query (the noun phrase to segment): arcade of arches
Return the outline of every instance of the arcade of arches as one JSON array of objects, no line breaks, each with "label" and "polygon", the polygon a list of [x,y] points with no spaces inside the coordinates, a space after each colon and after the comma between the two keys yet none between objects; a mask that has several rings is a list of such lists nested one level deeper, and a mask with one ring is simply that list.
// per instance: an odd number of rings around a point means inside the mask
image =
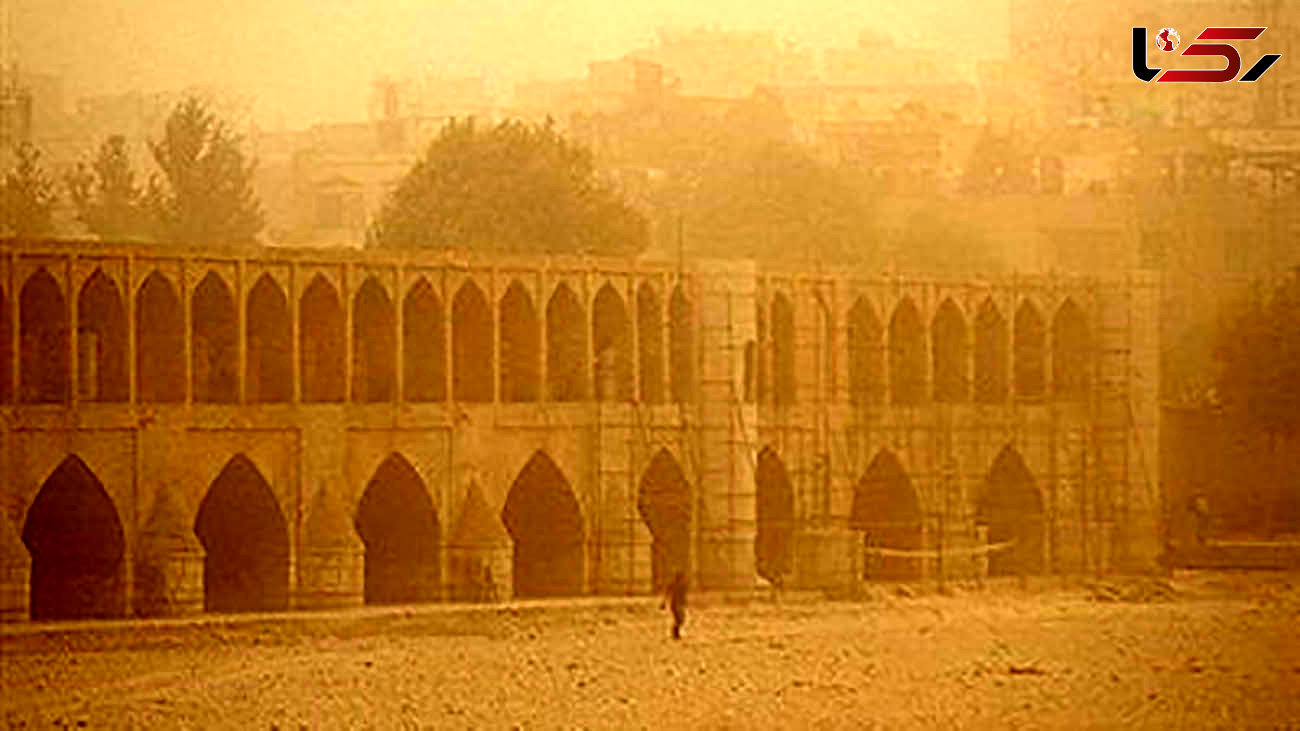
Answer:
[{"label": "arcade of arches", "polygon": [[[961,283],[853,280],[750,270],[684,271],[650,262],[519,260],[468,264],[417,251],[391,262],[376,252],[160,255],[145,249],[70,257],[56,247],[0,258],[0,429],[5,442],[0,578],[22,574],[23,617],[53,619],[175,613],[265,611],[311,606],[570,596],[600,591],[649,592],[680,569],[704,587],[815,586],[820,582],[929,580],[937,547],[968,557],[944,571],[990,576],[1079,570],[1077,484],[1104,477],[1118,524],[1105,560],[1143,560],[1155,512],[1138,501],[1138,449],[1159,439],[1153,407],[1142,390],[1130,392],[1142,439],[1100,439],[1085,448],[1076,437],[1113,407],[1097,387],[1099,373],[1155,372],[1148,365],[1117,368],[1105,338],[1124,338],[1135,364],[1157,352],[1148,330],[1124,332],[1098,318],[1146,295],[1069,279]],[[948,458],[958,465],[950,480],[939,466]]]},{"label": "arcade of arches", "polygon": [[[441,553],[479,549],[482,556],[504,546],[510,551],[510,595],[523,598],[580,595],[588,589],[589,527],[571,483],[551,457],[541,450],[532,455],[514,479],[498,519],[492,516],[477,487],[463,506],[455,535],[444,544],[438,514],[426,482],[401,454],[389,454],[366,483],[355,508],[353,526],[364,547],[364,603],[379,604],[481,598],[482,560],[444,592]],[[89,467],[74,454],[63,461],[42,484],[23,524],[22,541],[31,555],[31,616],[36,619],[115,617],[131,612],[124,585],[125,541],[117,508]],[[191,527],[202,551],[202,608],[214,612],[273,611],[290,607],[290,533],[281,505],[257,466],[241,453],[230,460],[207,488]],[[855,487],[848,522],[862,546],[861,578],[870,581],[915,581],[922,578],[929,517],[909,474],[892,450],[878,451]],[[1035,479],[1016,450],[1007,445],[990,465],[976,501],[975,518],[991,548],[987,570],[989,576],[1034,574],[1045,571],[1045,510]],[[652,536],[653,571],[647,591],[691,566],[692,487],[678,460],[661,448],[646,466],[637,486],[637,511]],[[798,522],[790,477],[780,456],[769,445],[756,455],[755,571],[766,580],[779,584],[792,574]],[[150,530],[167,533],[177,550],[184,550],[184,526],[153,525],[167,512],[164,522],[181,522],[180,511],[164,491],[156,502]]]},{"label": "arcade of arches", "polygon": [[[156,403],[411,402],[505,403],[600,401],[685,404],[695,393],[694,305],[678,285],[666,300],[648,284],[639,287],[630,305],[606,283],[587,306],[572,288],[560,282],[539,312],[527,287],[513,279],[494,307],[473,280],[460,285],[451,301],[451,328],[445,327],[441,299],[426,278],[415,281],[397,306],[387,287],[374,277],[365,278],[346,308],[334,283],[317,273],[293,304],[276,277],[263,273],[248,292],[241,345],[238,309],[229,284],[216,270],[206,272],[191,294],[187,325],[178,287],[158,270],[147,276],[134,296],[134,338],[127,338],[124,298],[118,282],[101,268],[86,279],[78,295],[77,354],[70,353],[68,301],[48,269],[40,268],[23,283],[19,300],[19,362],[0,348],[0,375],[18,373],[20,403],[67,403],[71,398],[71,372],[76,370],[79,401]],[[1037,304],[1026,297],[1018,303],[1010,329],[997,303],[986,297],[970,319],[950,297],[938,306],[927,328],[916,302],[906,296],[894,306],[885,329],[868,299],[859,296],[845,314],[846,395],[851,404],[917,405],[929,402],[997,404],[1007,400],[1082,399],[1089,393],[1094,347],[1086,314],[1072,298],[1064,299],[1047,324]],[[789,297],[778,291],[756,319],[757,339],[745,345],[745,401],[792,405],[798,399],[797,312]],[[7,402],[13,374],[0,382],[0,402]],[[0,315],[10,305],[0,289]],[[237,371],[241,350],[245,364],[242,380]],[[833,338],[833,315],[825,323]]]}]

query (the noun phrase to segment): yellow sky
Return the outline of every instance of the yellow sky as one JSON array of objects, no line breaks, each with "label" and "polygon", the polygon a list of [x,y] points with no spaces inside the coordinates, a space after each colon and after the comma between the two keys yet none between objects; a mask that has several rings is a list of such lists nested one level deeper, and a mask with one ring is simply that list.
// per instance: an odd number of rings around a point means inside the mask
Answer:
[{"label": "yellow sky", "polygon": [[370,82],[379,74],[403,75],[425,67],[448,76],[483,75],[502,87],[524,78],[582,75],[587,60],[615,57],[654,38],[655,28],[710,25],[722,28],[767,29],[810,46],[851,44],[864,26],[895,27],[895,36],[952,41],[975,55],[999,55],[1005,46],[1006,0],[974,6],[954,0],[923,4],[898,0],[877,3],[812,0],[666,0],[649,4],[590,0],[229,0],[203,3],[180,0],[4,0],[14,4],[15,47],[25,68],[64,76],[70,98],[86,93],[179,88],[193,84],[228,84],[257,94],[259,122],[272,125],[279,119],[294,127],[317,118],[363,118]]}]

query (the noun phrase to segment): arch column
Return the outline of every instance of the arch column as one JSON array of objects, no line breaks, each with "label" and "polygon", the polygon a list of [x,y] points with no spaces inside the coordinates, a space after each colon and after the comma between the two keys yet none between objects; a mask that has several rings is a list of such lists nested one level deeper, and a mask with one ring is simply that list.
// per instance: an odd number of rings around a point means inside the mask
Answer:
[{"label": "arch column", "polygon": [[67,397],[69,405],[75,408],[80,400],[80,374],[77,365],[79,361],[79,301],[78,290],[75,286],[75,277],[77,257],[74,253],[68,259],[66,263],[65,282],[64,290],[68,305],[68,341],[69,353],[65,355],[68,365],[68,390]]},{"label": "arch column", "polygon": [[490,344],[492,363],[492,371],[489,375],[490,391],[491,395],[488,401],[493,407],[501,401],[501,374],[504,367],[501,358],[501,342],[500,303],[501,289],[498,285],[497,270],[495,266],[490,271],[488,281],[488,292],[486,297],[488,310],[488,321],[492,327],[492,335],[490,339]]},{"label": "arch column", "polygon": [[538,355],[538,404],[544,404],[552,401],[549,386],[549,345],[547,336],[549,319],[548,314],[549,297],[546,296],[550,289],[551,282],[544,269],[538,276],[536,302],[537,321]]},{"label": "arch column", "polygon": [[289,399],[290,403],[297,404],[302,402],[302,383],[303,377],[300,359],[301,347],[300,341],[301,321],[301,297],[299,271],[299,266],[295,263],[289,267],[287,287],[288,291],[287,298],[288,315],[290,323],[290,386]]},{"label": "arch column", "polygon": [[[444,388],[444,397],[443,402],[449,406],[454,403],[458,404],[454,388],[455,341],[454,304],[456,295],[459,291],[459,286],[452,292],[449,279],[444,272],[442,292],[440,303],[443,309],[443,341],[442,353],[444,364],[443,372]],[[450,409],[448,413],[456,413]]]},{"label": "arch column", "polygon": [[182,344],[184,360],[183,369],[184,373],[183,402],[188,405],[193,403],[194,399],[193,376],[193,291],[196,285],[189,282],[189,259],[183,259],[181,265],[181,271],[178,282],[183,311]]},{"label": "arch column", "polygon": [[405,296],[407,292],[405,272],[405,267],[399,265],[396,270],[392,299],[394,310],[394,370],[395,368],[393,402],[399,404],[406,402],[405,391],[405,366],[406,362],[405,353],[404,324]]},{"label": "arch column", "polygon": [[349,403],[353,401],[352,389],[354,366],[354,350],[356,346],[353,335],[354,308],[352,301],[352,292],[349,286],[354,270],[353,264],[347,264],[342,269],[340,281],[340,304],[343,310],[344,328],[342,335],[344,345],[343,370],[343,403]]},{"label": "arch column", "polygon": [[137,360],[139,355],[137,334],[135,325],[136,301],[134,294],[134,281],[135,259],[134,255],[128,255],[122,292],[125,311],[125,323],[127,346],[127,358],[128,402],[134,404],[138,402],[138,377]]},{"label": "arch column", "polygon": [[[235,289],[236,293],[236,341],[237,365],[236,369],[237,401],[241,405],[247,403],[247,310],[247,298],[250,290],[246,285],[247,264],[243,258],[236,261]],[[134,396],[134,375],[133,377],[133,398]]]}]

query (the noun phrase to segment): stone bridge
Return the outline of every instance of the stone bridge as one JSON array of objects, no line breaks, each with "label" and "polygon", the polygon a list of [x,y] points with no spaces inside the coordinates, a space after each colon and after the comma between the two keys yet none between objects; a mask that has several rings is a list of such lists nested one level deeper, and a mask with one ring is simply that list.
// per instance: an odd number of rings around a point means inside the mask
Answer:
[{"label": "stone bridge", "polygon": [[209,250],[86,242],[5,240],[0,251],[0,506],[0,608],[7,619],[156,615],[379,603],[651,592],[671,570],[686,570],[697,587],[737,590],[770,581],[801,587],[840,587],[857,582],[1136,568],[1151,565],[1158,542],[1157,282],[1138,274],[1110,278],[1054,276],[951,280],[896,275],[863,277],[735,262],[469,255],[463,252],[276,249]]}]

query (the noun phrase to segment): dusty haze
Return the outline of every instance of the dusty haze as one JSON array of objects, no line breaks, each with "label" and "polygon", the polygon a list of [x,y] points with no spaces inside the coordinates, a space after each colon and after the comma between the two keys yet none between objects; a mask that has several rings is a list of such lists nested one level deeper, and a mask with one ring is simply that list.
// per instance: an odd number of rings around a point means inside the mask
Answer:
[{"label": "dusty haze", "polygon": [[363,119],[370,84],[380,73],[401,76],[427,69],[444,76],[481,75],[502,91],[518,80],[582,75],[591,59],[614,57],[652,42],[659,27],[716,26],[727,29],[768,30],[791,42],[814,47],[851,45],[864,27],[886,29],[902,43],[931,47],[946,45],[956,57],[1003,55],[1006,47],[1007,2],[976,4],[949,1],[923,5],[895,1],[866,4],[790,0],[634,3],[609,3],[545,0],[524,3],[390,0],[386,2],[283,0],[271,3],[237,0],[218,4],[145,0],[7,0],[13,5],[14,47],[24,68],[63,76],[69,101],[85,95],[173,89],[195,84],[231,86],[256,97],[256,119],[265,128],[300,127],[315,121]]}]

